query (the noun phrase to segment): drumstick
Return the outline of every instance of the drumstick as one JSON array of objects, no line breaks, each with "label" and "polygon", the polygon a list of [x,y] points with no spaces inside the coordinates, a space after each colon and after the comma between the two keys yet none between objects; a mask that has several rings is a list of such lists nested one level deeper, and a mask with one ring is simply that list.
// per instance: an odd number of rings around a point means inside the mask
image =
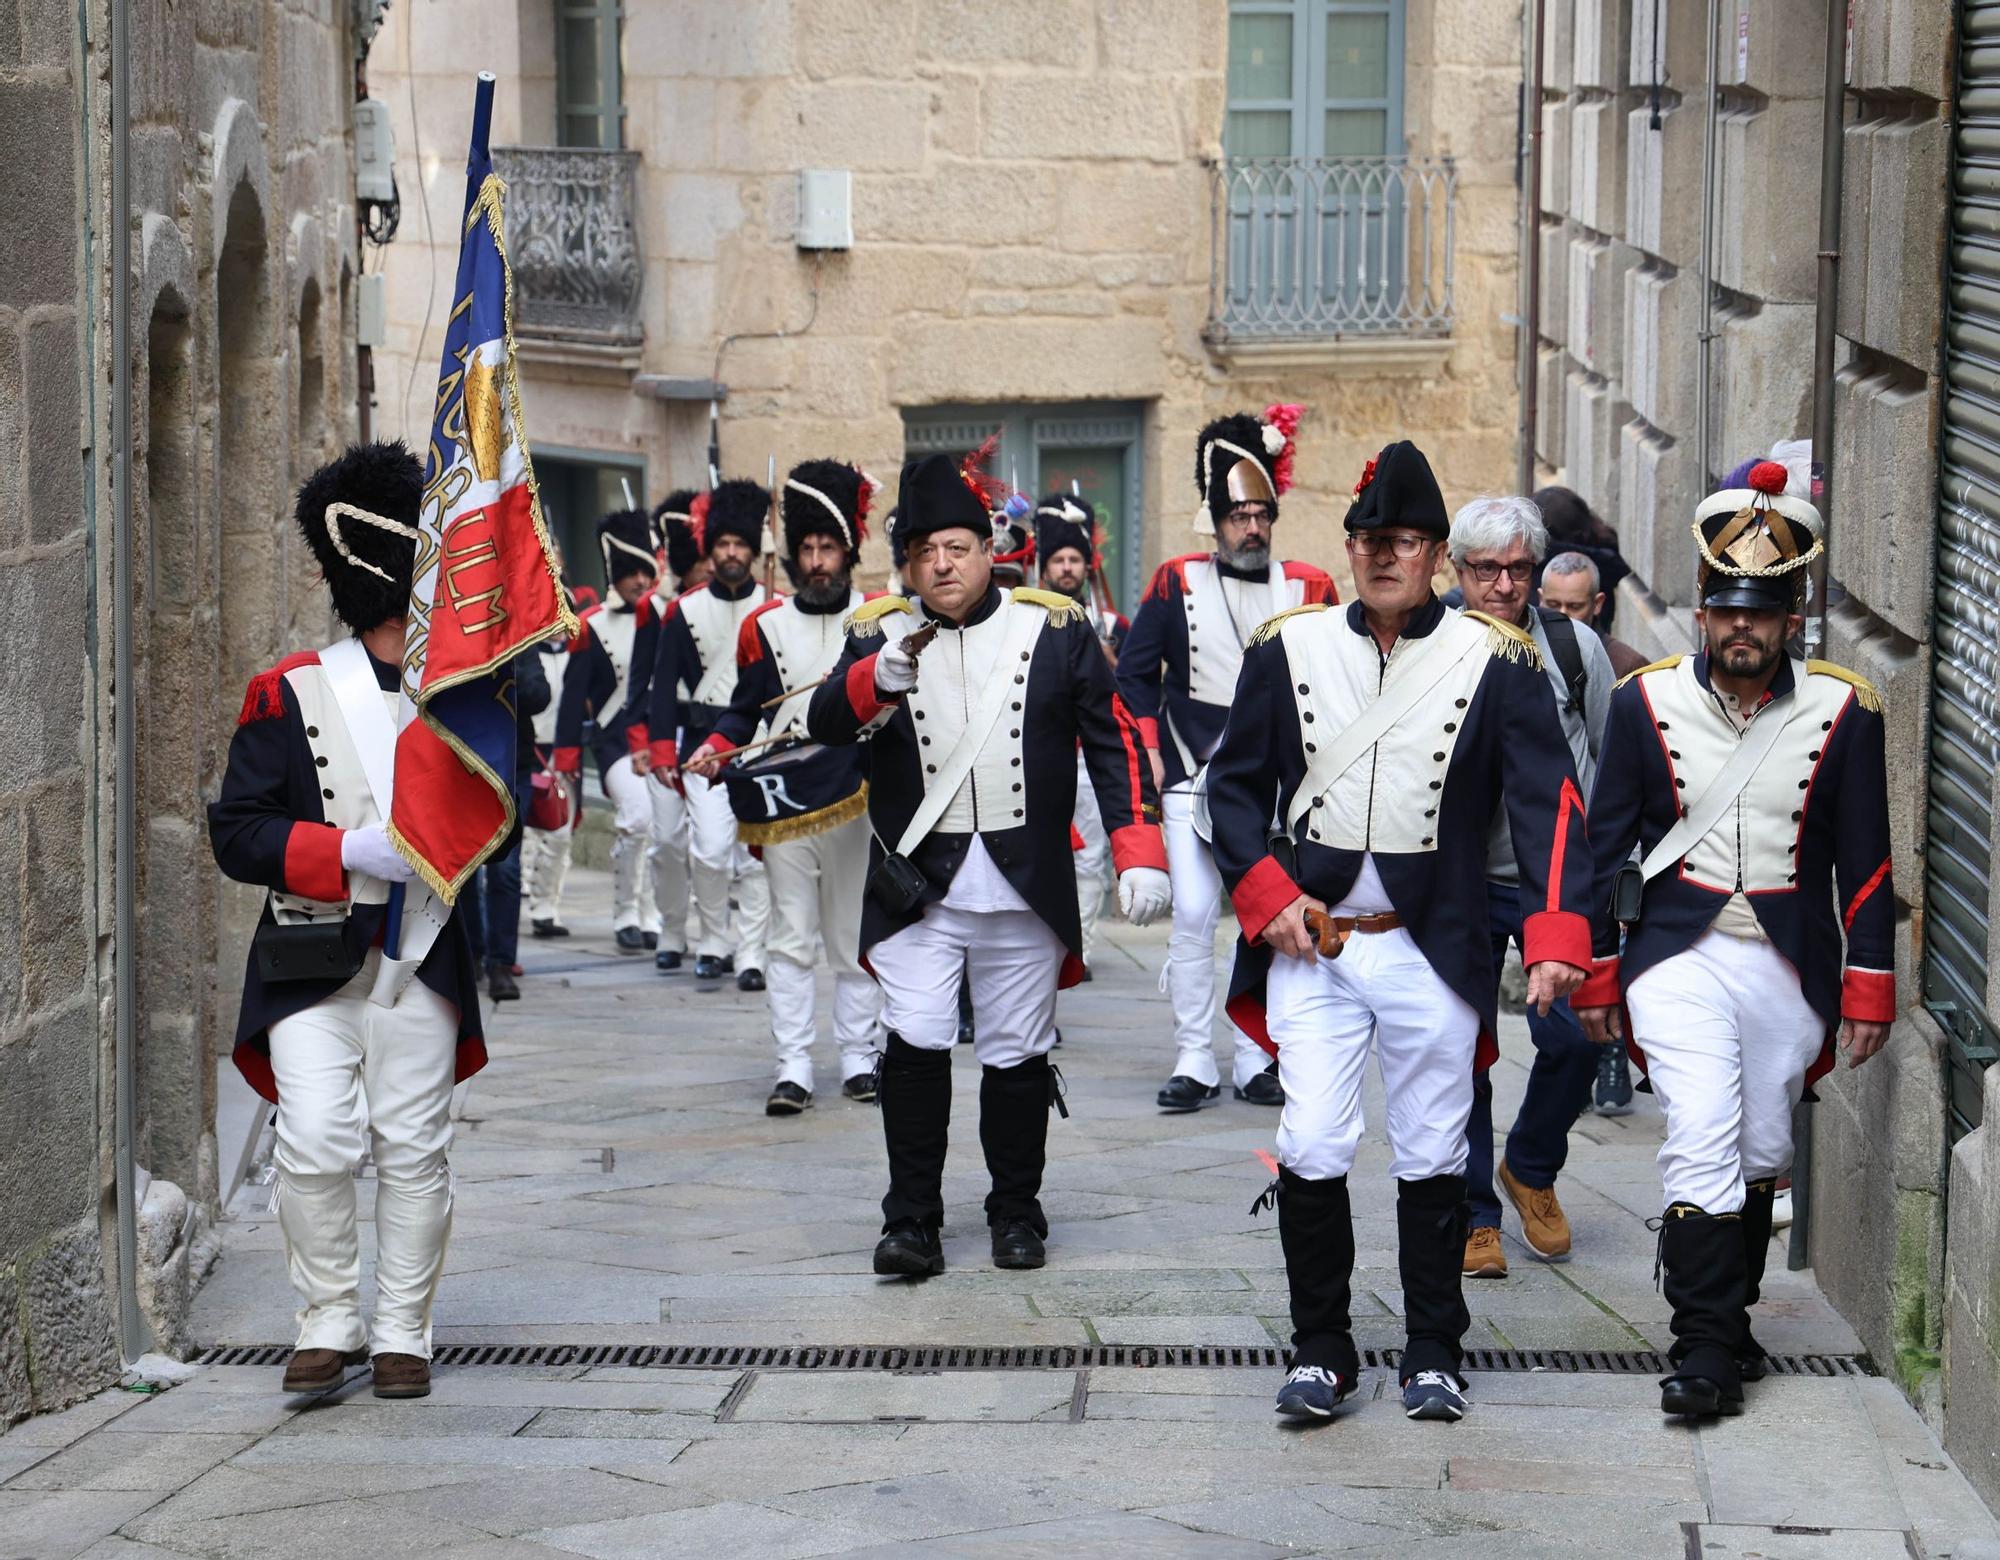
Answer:
[{"label": "drumstick", "polygon": [[[901,642],[908,646],[912,655],[919,654],[937,633],[936,621],[931,621],[911,632]],[[770,709],[797,695],[812,691],[825,683],[831,675],[830,673],[814,681],[785,691],[759,704],[759,709]]]}]

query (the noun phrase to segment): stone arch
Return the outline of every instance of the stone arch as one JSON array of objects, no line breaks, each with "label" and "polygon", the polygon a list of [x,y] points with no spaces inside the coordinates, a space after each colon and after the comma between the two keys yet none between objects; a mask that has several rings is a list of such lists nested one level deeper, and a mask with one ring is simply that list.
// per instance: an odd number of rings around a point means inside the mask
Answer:
[{"label": "stone arch", "polygon": [[323,349],[324,328],[318,279],[308,278],[300,295],[297,319],[297,388],[296,403],[297,472],[301,479],[326,458],[330,434],[327,417],[327,390],[328,368]]}]

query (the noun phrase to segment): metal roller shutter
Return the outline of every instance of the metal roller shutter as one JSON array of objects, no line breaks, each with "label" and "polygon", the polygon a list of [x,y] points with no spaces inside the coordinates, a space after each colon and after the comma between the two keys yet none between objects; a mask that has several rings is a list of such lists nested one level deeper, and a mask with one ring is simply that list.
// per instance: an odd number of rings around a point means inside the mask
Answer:
[{"label": "metal roller shutter", "polygon": [[1968,0],[1961,9],[1947,306],[1946,388],[1940,476],[1926,878],[1924,998],[1950,1035],[1949,1104],[1954,1139],[1980,1124],[1980,1073],[1996,1059],[1987,977],[1996,772],[2000,774],[2000,0]]}]

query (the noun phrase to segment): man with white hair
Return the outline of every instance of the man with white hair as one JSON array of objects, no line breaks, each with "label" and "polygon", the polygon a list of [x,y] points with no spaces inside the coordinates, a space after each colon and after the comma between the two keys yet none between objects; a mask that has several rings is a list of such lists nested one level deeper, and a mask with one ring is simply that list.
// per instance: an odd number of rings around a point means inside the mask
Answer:
[{"label": "man with white hair", "polygon": [[[1539,604],[1576,622],[1594,626],[1602,613],[1606,598],[1598,565],[1586,554],[1568,549],[1557,553],[1544,564],[1539,591]],[[1646,657],[1635,648],[1601,630],[1596,630],[1606,649],[1615,678],[1623,678],[1647,664]]]},{"label": "man with white hair", "polygon": [[[1599,1057],[1565,1002],[1557,1000],[1543,1015],[1529,1009],[1528,1028],[1536,1050],[1524,1098],[1499,1163],[1495,1166],[1490,1071],[1477,1069],[1468,1135],[1467,1192],[1470,1210],[1464,1272],[1468,1277],[1497,1278],[1506,1275],[1494,1174],[1519,1213],[1526,1243],[1539,1258],[1556,1261],[1570,1252],[1570,1230],[1553,1187],[1566,1159],[1568,1131],[1590,1100]],[[1464,505],[1453,518],[1448,545],[1467,607],[1530,633],[1553,688],[1561,729],[1585,794],[1593,780],[1614,678],[1608,656],[1598,637],[1560,613],[1531,605],[1533,575],[1547,552],[1548,534],[1535,504],[1525,497],[1480,497]],[[1521,878],[1506,814],[1499,813],[1489,834],[1486,878],[1489,928],[1496,972],[1503,962],[1508,941],[1522,941]]]}]

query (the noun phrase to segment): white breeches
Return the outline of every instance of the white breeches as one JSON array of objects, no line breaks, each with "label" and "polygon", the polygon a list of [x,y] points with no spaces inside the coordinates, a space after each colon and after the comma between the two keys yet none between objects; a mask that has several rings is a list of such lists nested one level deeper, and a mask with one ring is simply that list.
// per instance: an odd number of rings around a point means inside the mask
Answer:
[{"label": "white breeches", "polygon": [[1303,1178],[1327,1180],[1350,1172],[1363,1131],[1363,1075],[1373,1037],[1386,1097],[1386,1127],[1394,1179],[1413,1180],[1464,1172],[1467,1157],[1466,1128],[1473,1100],[1473,1062],[1479,1023],[1478,1014],[1437,975],[1406,929],[1350,937],[1338,960],[1274,957],[1268,981],[1266,1010],[1269,1033],[1278,1046],[1279,1074],[1285,1097],[1277,1140],[1278,1160]]},{"label": "white breeches", "polygon": [[1803,1094],[1805,1074],[1824,1044],[1826,1025],[1805,999],[1795,970],[1771,944],[1709,931],[1681,953],[1662,961],[1635,979],[1625,993],[1633,1030],[1668,1127],[1659,1158],[1666,1204],[1689,1203],[1715,1215],[1739,1211],[1744,1203],[1745,1183],[1782,1174],[1792,1165],[1792,1113]]},{"label": "white breeches", "polygon": [[[690,861],[696,954],[718,957],[736,956],[736,969],[764,968],[770,916],[770,898],[764,867],[738,843],[736,818],[730,807],[726,785],[683,774],[690,833]],[[734,880],[738,914],[733,937],[730,922],[730,896]]]},{"label": "white breeches", "polygon": [[[292,1282],[300,1298],[297,1347],[408,1353],[429,1358],[432,1305],[451,1221],[452,1191],[446,1156],[452,1135],[450,1116],[458,1019],[454,1006],[415,978],[392,1009],[368,1000],[381,955],[371,949],[359,974],[331,998],[271,1026],[269,1047],[280,1099],[276,1117],[276,1199]],[[377,1298],[372,1327],[364,1332],[359,1303],[360,1270],[354,1173],[371,1147],[376,1180]]]},{"label": "white breeches", "polygon": [[645,926],[642,884],[652,821],[652,807],[647,792],[652,783],[634,770],[630,755],[619,758],[604,774],[604,787],[614,809],[614,836],[610,852],[610,863],[613,881],[613,929]]},{"label": "white breeches", "polygon": [[1106,869],[1109,862],[1108,839],[1084,759],[1079,751],[1077,793],[1074,822],[1077,833],[1083,841],[1083,848],[1073,854],[1081,928],[1081,953],[1084,963],[1089,964],[1094,946],[1095,933],[1106,891]]},{"label": "white breeches", "polygon": [[961,969],[969,983],[976,1024],[975,1054],[982,1066],[1011,1067],[1054,1046],[1057,987],[1065,951],[1060,938],[1032,910],[964,911],[940,903],[928,906],[920,921],[873,946],[868,958],[884,993],[883,1024],[913,1046],[944,1051],[956,1043]]},{"label": "white breeches", "polygon": [[687,952],[690,880],[689,860],[690,832],[687,804],[681,793],[664,784],[649,781],[647,791],[651,809],[651,824],[646,855],[661,951]]},{"label": "white breeches", "polygon": [[858,817],[824,833],[765,845],[762,852],[771,905],[767,990],[777,1060],[776,1081],[790,1081],[809,1091],[813,1090],[812,1046],[816,1038],[814,964],[821,944],[834,974],[834,1036],[840,1051],[842,1079],[871,1070],[880,1044],[880,992],[858,962],[861,912],[871,837],[867,818]]},{"label": "white breeches", "polygon": [[[1172,1003],[1177,1054],[1173,1074],[1190,1076],[1210,1088],[1220,1081],[1214,1046],[1216,971],[1214,940],[1221,910],[1222,882],[1210,849],[1194,830],[1191,795],[1184,786],[1167,791],[1161,800],[1172,895],[1172,923],[1162,984]],[[1268,1056],[1231,1021],[1227,1027],[1233,1039],[1233,1081],[1240,1088],[1268,1066]]]},{"label": "white breeches", "polygon": [[562,893],[572,853],[573,829],[545,831],[530,828],[524,831],[522,864],[524,894],[528,902],[530,919],[560,922]]}]

